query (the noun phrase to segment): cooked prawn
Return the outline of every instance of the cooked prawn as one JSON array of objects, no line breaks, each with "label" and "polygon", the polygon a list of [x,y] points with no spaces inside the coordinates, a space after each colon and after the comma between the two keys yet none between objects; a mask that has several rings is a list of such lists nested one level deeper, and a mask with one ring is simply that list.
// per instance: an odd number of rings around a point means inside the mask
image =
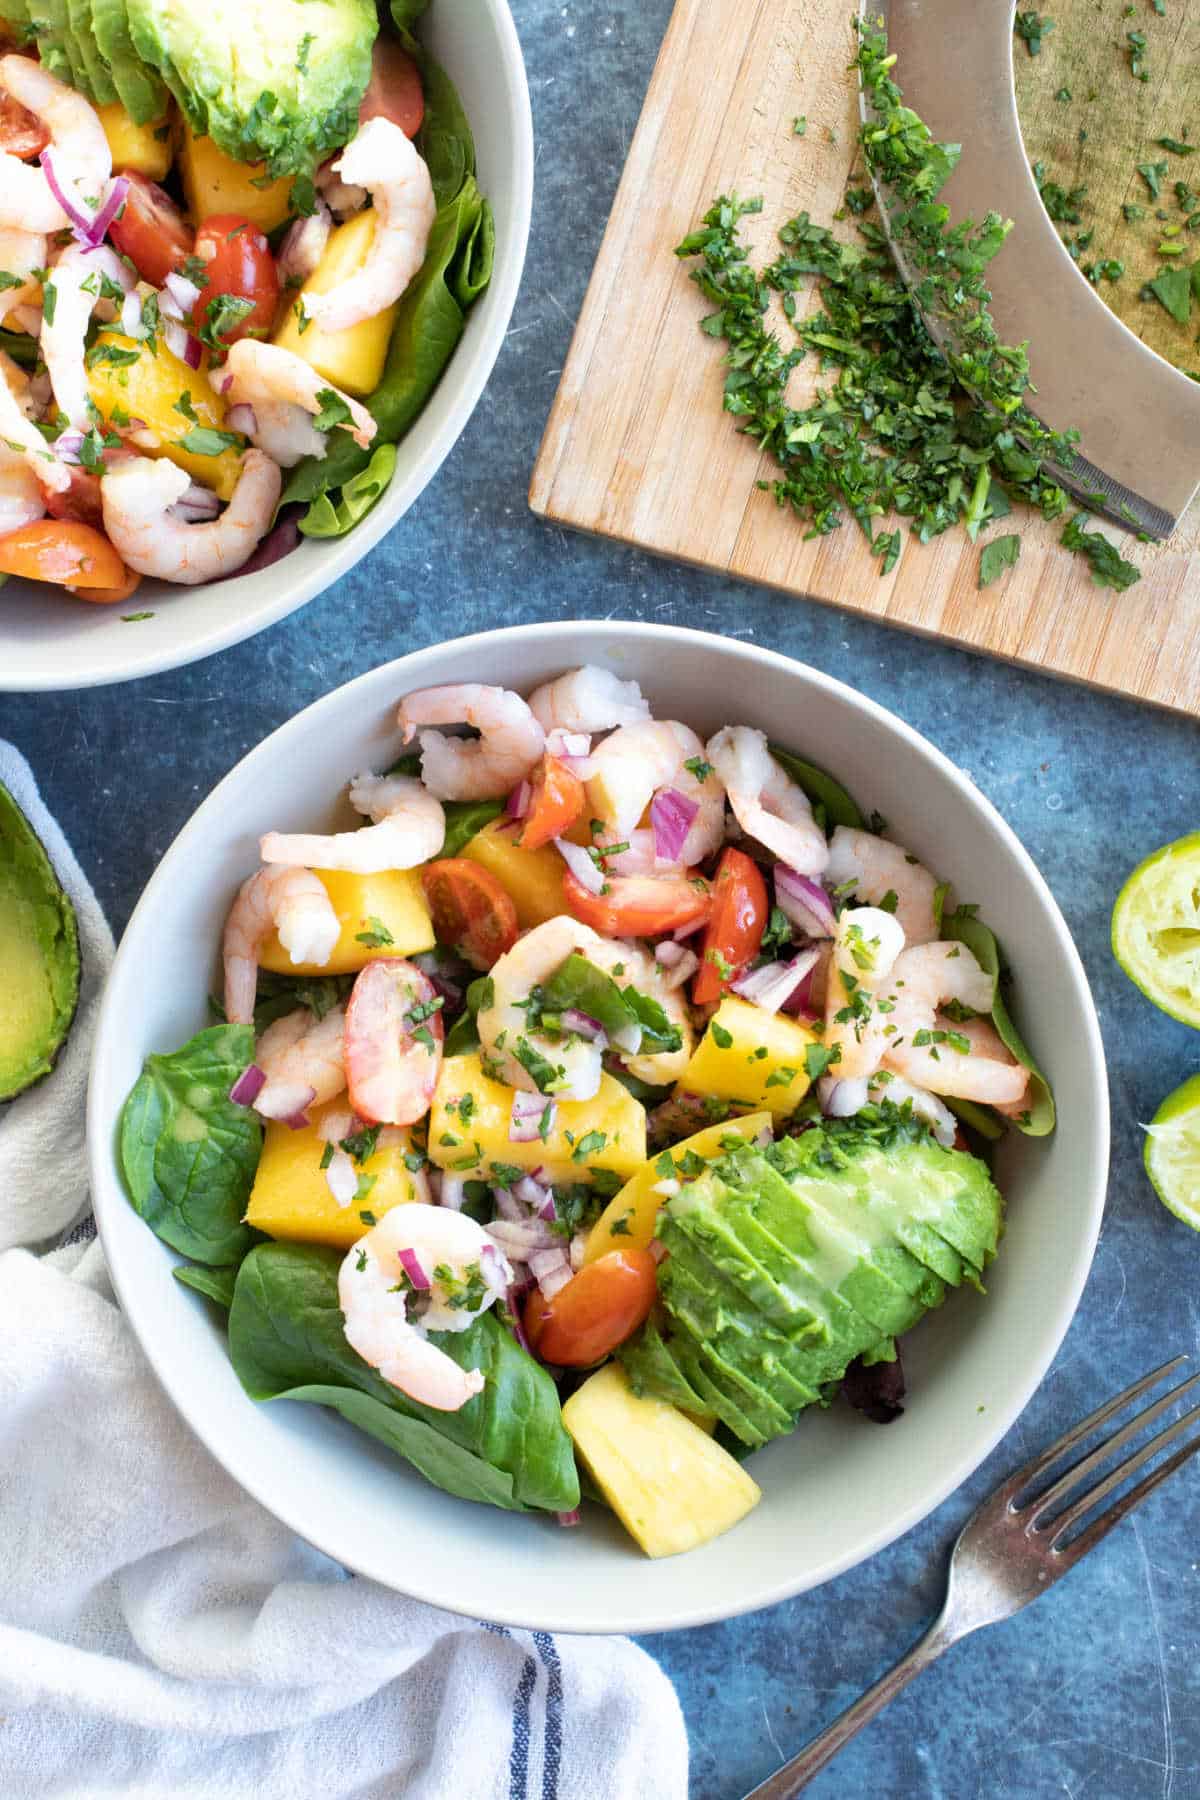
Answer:
[{"label": "cooked prawn", "polygon": [[[417,1202],[396,1206],[349,1250],[339,1270],[338,1292],[347,1343],[385,1379],[417,1402],[441,1411],[457,1411],[484,1388],[484,1376],[478,1369],[466,1369],[428,1340],[427,1333],[465,1331],[506,1289],[513,1276],[511,1266],[482,1228],[465,1213]],[[476,1305],[465,1305],[469,1283],[479,1295]],[[409,1315],[422,1301],[425,1309],[417,1318]]]},{"label": "cooked prawn", "polygon": [[250,448],[243,457],[238,484],[225,511],[208,523],[186,523],[169,515],[169,510],[191,486],[190,476],[166,458],[155,460],[141,457],[107,468],[100,482],[105,532],[128,566],[141,574],[191,586],[234,573],[247,561],[270,527],[281,489],[280,467],[264,452]]},{"label": "cooked prawn", "polygon": [[328,448],[326,435],[315,428],[311,413],[304,408],[285,401],[269,401],[260,399],[252,406],[253,424],[244,431],[250,441],[269,455],[282,467],[290,468],[309,455],[320,461],[326,456]]},{"label": "cooked prawn", "polygon": [[345,1016],[342,1006],[334,1006],[320,1020],[307,1008],[300,1008],[272,1022],[257,1039],[255,1061],[267,1078],[252,1104],[259,1113],[269,1118],[286,1119],[302,1112],[308,1106],[331,1100],[346,1089],[344,1045]]},{"label": "cooked prawn", "polygon": [[547,734],[554,729],[591,734],[616,727],[636,724],[650,718],[650,708],[635,680],[622,681],[609,670],[593,665],[585,665],[539,686],[529,698],[530,709]]},{"label": "cooked prawn", "polygon": [[[422,777],[429,791],[442,800],[461,800],[497,797],[506,793],[529,774],[543,753],[545,735],[526,702],[513,692],[495,686],[471,683],[428,688],[408,695],[400,705],[398,717],[407,744],[417,735],[420,744]],[[416,728],[464,723],[474,727],[482,734],[476,741],[445,736],[441,731]]]},{"label": "cooked prawn", "polygon": [[[494,1066],[497,1078],[512,1087],[535,1092],[545,1091],[565,1100],[588,1100],[598,1092],[602,1073],[602,1051],[599,1044],[573,1034],[551,1036],[530,1026],[527,1007],[532,988],[548,979],[572,953],[579,953],[591,960],[594,952],[601,953],[604,941],[589,927],[563,914],[530,930],[491,966],[491,1002],[479,1009],[476,1022],[486,1066]],[[540,1056],[554,1071],[553,1081],[543,1090],[527,1069],[521,1055],[529,1062]]]},{"label": "cooked prawn", "polygon": [[234,404],[286,403],[302,408],[312,415],[321,414],[331,394],[348,408],[352,423],[350,429],[355,442],[362,448],[369,447],[377,431],[376,421],[361,403],[339,390],[299,356],[287,349],[246,337],[231,345],[220,384],[222,393]]},{"label": "cooked prawn", "polygon": [[946,1149],[954,1145],[958,1132],[958,1123],[954,1115],[938,1096],[903,1079],[889,1070],[881,1069],[872,1076],[867,1085],[867,1099],[874,1103],[886,1100],[898,1106],[911,1102],[913,1115],[930,1127],[936,1140]]},{"label": "cooked prawn", "polygon": [[274,930],[293,964],[325,965],[340,934],[340,920],[319,877],[307,869],[263,868],[244,882],[227,917],[223,940],[225,1013],[232,1023],[250,1023],[253,1018],[260,947]]},{"label": "cooked prawn", "polygon": [[416,965],[400,957],[380,958],[369,963],[358,973],[346,1008],[345,1061],[350,1100],[357,1114],[368,1122],[402,1126],[414,1123],[425,1115],[432,1102],[442,1062],[443,1046],[442,1003],[431,981]]},{"label": "cooked prawn", "polygon": [[42,487],[23,453],[12,451],[0,441],[0,536],[42,519],[46,510]]},{"label": "cooked prawn", "polygon": [[905,945],[903,931],[894,915],[874,908],[847,908],[839,918],[828,971],[825,1004],[825,1047],[834,1053],[830,1065],[831,1079],[840,1082],[862,1080],[875,1072],[884,1056],[894,1004],[889,979]]},{"label": "cooked prawn", "polygon": [[689,1062],[695,1046],[695,1033],[691,1023],[685,994],[681,986],[669,985],[673,972],[662,965],[642,946],[629,940],[601,938],[586,951],[587,960],[610,975],[619,988],[632,987],[661,1005],[669,1020],[680,1032],[681,1044],[677,1051],[621,1053],[621,1063],[631,1075],[652,1085],[669,1086],[678,1080]]},{"label": "cooked prawn", "polygon": [[40,332],[42,307],[40,281],[33,276],[33,271],[44,269],[47,258],[47,241],[45,235],[16,229],[0,229],[0,269],[23,280],[20,285],[5,289],[0,295],[0,322],[6,321],[18,309],[32,308],[36,314]]},{"label": "cooked prawn", "polygon": [[[48,73],[40,63],[27,56],[11,54],[0,57],[0,86],[43,123],[50,134],[55,178],[81,212],[92,213],[99,205],[112,172],[112,157],[106,136],[94,107],[80,94]],[[44,170],[6,153],[0,156],[0,225],[35,233],[48,233],[70,225],[70,220],[51,189]]]},{"label": "cooked prawn", "polygon": [[105,244],[88,251],[74,244],[62,252],[48,277],[55,291],[55,303],[51,317],[44,319],[39,344],[49,373],[55,405],[59,413],[65,415],[71,428],[87,431],[94,410],[84,360],[85,336],[93,310],[100,304],[109,305],[101,296],[101,277],[128,293],[134,285],[134,275],[116,253]]},{"label": "cooked prawn", "polygon": [[938,884],[935,877],[899,845],[867,831],[838,826],[831,837],[825,879],[829,886],[855,895],[860,903],[878,906],[891,894],[895,896],[894,911],[905,933],[906,944],[910,947],[937,940],[939,927],[936,907]]},{"label": "cooked prawn", "polygon": [[437,209],[427,164],[398,125],[383,116],[375,116],[360,129],[332,165],[334,173],[348,186],[367,188],[372,198],[376,226],[364,261],[352,276],[324,294],[306,294],[303,301],[306,314],[328,332],[342,332],[384,311],[402,295],[422,265]]},{"label": "cooked prawn", "polygon": [[725,786],[734,815],[743,830],[797,872],[812,877],[820,876],[828,863],[829,851],[824,833],[813,817],[812,807],[804,792],[772,757],[765,734],[751,727],[724,727],[709,742],[704,753]]},{"label": "cooked prawn", "polygon": [[414,777],[379,777],[365,773],[350,784],[349,797],[355,809],[376,821],[369,827],[331,835],[267,833],[259,842],[263,863],[352,871],[361,874],[413,868],[438,856],[445,838],[444,806]]},{"label": "cooked prawn", "polygon": [[1028,1072],[1020,1065],[996,1054],[989,1038],[944,1015],[939,1009],[952,1003],[973,1013],[990,1014],[993,1001],[993,982],[964,943],[938,941],[908,949],[896,960],[888,987],[895,1009],[887,1023],[884,1065],[903,1078],[934,1093],[992,1105],[1012,1105],[1022,1101],[1028,1086]]},{"label": "cooked prawn", "polygon": [[51,452],[44,437],[27,415],[29,400],[29,379],[5,353],[0,352],[0,442],[22,456],[43,489],[52,492],[64,492],[71,484],[70,472]]},{"label": "cooked prawn", "polygon": [[677,857],[669,862],[657,862],[656,867],[692,867],[719,847],[725,834],[724,789],[716,774],[705,764],[703,741],[688,727],[678,722],[647,720],[617,728],[592,752],[587,792],[590,817],[602,819],[605,828],[596,841],[601,849],[607,844],[627,844],[631,847],[607,860],[607,867],[617,875],[654,872],[645,866],[652,844],[634,836],[638,821],[655,798],[669,791],[681,797],[685,807],[695,810]]}]

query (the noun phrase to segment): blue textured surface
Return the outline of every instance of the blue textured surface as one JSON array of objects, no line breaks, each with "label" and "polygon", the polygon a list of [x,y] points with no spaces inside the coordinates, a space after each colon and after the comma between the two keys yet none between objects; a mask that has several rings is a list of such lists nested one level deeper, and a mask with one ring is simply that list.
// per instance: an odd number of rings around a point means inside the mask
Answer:
[{"label": "blue textured surface", "polygon": [[[1046,1383],[992,1461],[930,1520],[872,1562],[811,1596],[728,1624],[648,1641],[676,1681],[690,1725],[696,1800],[728,1800],[767,1775],[901,1652],[940,1600],[947,1547],[973,1504],[1002,1473],[1109,1392],[1172,1352],[1200,1349],[1200,1239],[1164,1214],[1141,1172],[1139,1121],[1200,1062],[1197,1037],[1153,1010],[1113,966],[1106,941],[1109,909],[1122,876],[1149,849],[1200,825],[1195,725],[901,636],[871,624],[542,527],[525,509],[529,472],[669,8],[669,0],[596,8],[529,0],[517,5],[534,98],[538,153],[534,230],[524,287],[497,374],[445,470],[402,525],[343,584],[264,636],[187,670],[127,687],[40,698],[0,697],[0,731],[24,748],[118,931],[158,858],[213,782],[278,723],[328,689],[384,659],[443,637],[507,623],[574,615],[653,618],[746,636],[850,681],[918,727],[968,770],[1018,832],[1051,883],[1082,949],[1099,1007],[1111,1067],[1115,1156],[1108,1217],[1082,1308]],[[811,1787],[814,1797],[1068,1796],[1070,1800],[1185,1800],[1200,1794],[1200,1467],[1193,1465],[1035,1609],[953,1650]]]}]

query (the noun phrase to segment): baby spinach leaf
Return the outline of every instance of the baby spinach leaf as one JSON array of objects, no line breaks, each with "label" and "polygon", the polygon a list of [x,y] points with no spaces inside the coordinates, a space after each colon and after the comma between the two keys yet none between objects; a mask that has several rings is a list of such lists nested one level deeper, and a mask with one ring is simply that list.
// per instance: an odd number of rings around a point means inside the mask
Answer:
[{"label": "baby spinach leaf", "polygon": [[323,1019],[330,1010],[347,999],[353,985],[353,976],[289,976],[259,969],[253,1029],[257,1038],[272,1022],[302,1007],[312,1012],[317,1020]]},{"label": "baby spinach leaf", "polygon": [[988,1106],[956,1098],[947,1098],[945,1103],[953,1114],[965,1125],[987,1140],[996,1141],[1003,1137],[1005,1127],[1003,1118]]},{"label": "baby spinach leaf", "polygon": [[[435,1334],[436,1345],[462,1367],[482,1370],[485,1388],[456,1412],[440,1412],[413,1401],[379,1376],[348,1346],[336,1286],[342,1254],[321,1246],[281,1243],[262,1244],[247,1256],[238,1273],[229,1325],[230,1357],[246,1391],[255,1400],[290,1398],[332,1405],[406,1457],[437,1487],[502,1506],[565,1511],[577,1504],[579,1488],[571,1442],[563,1426],[557,1393],[548,1373],[523,1351],[493,1312],[485,1313],[465,1332]],[[425,1432],[409,1433],[410,1422],[422,1422]],[[370,1397],[373,1407],[345,1395]],[[444,1454],[437,1451],[435,1439],[449,1446]]]},{"label": "baby spinach leaf", "polygon": [[465,845],[485,826],[503,813],[505,804],[502,800],[486,799],[476,801],[446,802],[444,806],[446,832],[444,844],[438,855],[439,859],[457,857]]},{"label": "baby spinach leaf", "polygon": [[316,538],[329,538],[343,535],[371,511],[389,485],[395,468],[397,453],[395,444],[383,443],[373,452],[367,465],[345,483],[337,493],[319,495],[300,520],[299,529],[303,535]]},{"label": "baby spinach leaf", "polygon": [[229,1100],[229,1090],[254,1057],[254,1031],[250,1026],[222,1024],[204,1029],[175,1053],[149,1057],[122,1110],[119,1137],[120,1160],[133,1206],[162,1240],[199,1263],[218,1265],[236,1262],[258,1238],[242,1221],[260,1155],[262,1130],[256,1113]]},{"label": "baby spinach leaf", "polygon": [[575,1009],[597,1020],[611,1037],[635,1024],[642,1028],[642,1042],[639,1053],[644,1055],[680,1049],[682,1039],[677,1027],[672,1025],[660,1003],[632,987],[621,988],[614,979],[580,955],[574,954],[567,958],[541,988],[541,1012],[556,1014]]},{"label": "baby spinach leaf", "polygon": [[1000,991],[1000,950],[995,936],[987,925],[970,913],[961,910],[945,915],[942,922],[942,938],[963,942],[993,981],[992,1024],[1007,1048],[1020,1064],[1030,1071],[1029,1108],[1013,1121],[1024,1134],[1037,1137],[1047,1135],[1054,1129],[1056,1119],[1055,1104],[1050,1086],[1024,1043],[1011,1019]]},{"label": "baby spinach leaf", "polygon": [[825,771],[772,742],[770,749],[775,760],[808,797],[821,826],[829,832],[838,824],[854,829],[865,829],[867,822],[849,793]]},{"label": "baby spinach leaf", "polygon": [[194,1289],[228,1310],[232,1304],[237,1272],[235,1265],[210,1268],[193,1265],[179,1265],[172,1270],[174,1277],[182,1285]]},{"label": "baby spinach leaf", "polygon": [[487,992],[491,987],[490,976],[480,976],[468,985],[465,995],[465,1010],[446,1033],[444,1043],[444,1056],[468,1054],[480,1048],[480,1041],[476,1024],[477,1014],[481,1007],[490,1003]]}]

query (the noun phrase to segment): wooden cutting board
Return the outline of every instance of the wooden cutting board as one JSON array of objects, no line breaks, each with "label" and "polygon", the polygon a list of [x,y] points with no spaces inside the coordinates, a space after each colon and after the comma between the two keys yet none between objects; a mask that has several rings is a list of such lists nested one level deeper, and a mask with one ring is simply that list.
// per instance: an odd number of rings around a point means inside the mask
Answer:
[{"label": "wooden cutting board", "polygon": [[[899,626],[1187,713],[1200,712],[1200,505],[1195,505],[1167,544],[1139,545],[1117,530],[1110,533],[1144,570],[1141,582],[1121,595],[1096,588],[1084,563],[1058,546],[1059,529],[1020,509],[1009,524],[1023,536],[1019,565],[983,592],[977,588],[978,551],[958,529],[922,547],[906,532],[899,566],[883,578],[856,525],[806,543],[801,526],[754,485],[775,471],[721,409],[722,346],[697,330],[707,306],[672,250],[719,193],[763,194],[764,213],[743,223],[758,264],[771,260],[777,227],[802,208],[823,224],[839,209],[854,153],[858,116],[857,81],[847,69],[854,42],[847,0],[677,0],[634,139],[532,478],[529,503],[540,516],[893,623]],[[1153,109],[1155,133],[1181,134],[1164,85],[1171,37],[1159,43],[1154,94],[1122,68],[1116,27],[1098,124],[1124,105]],[[1144,160],[1148,118],[1120,121],[1131,141],[1125,161]],[[1183,68],[1200,64],[1200,18],[1183,29],[1198,37]],[[1031,106],[1025,128],[1032,155],[1037,114]],[[1062,0],[1054,10],[1061,31],[1071,7]],[[791,131],[799,114],[808,120],[803,139]],[[1147,35],[1164,23],[1148,11]]]}]

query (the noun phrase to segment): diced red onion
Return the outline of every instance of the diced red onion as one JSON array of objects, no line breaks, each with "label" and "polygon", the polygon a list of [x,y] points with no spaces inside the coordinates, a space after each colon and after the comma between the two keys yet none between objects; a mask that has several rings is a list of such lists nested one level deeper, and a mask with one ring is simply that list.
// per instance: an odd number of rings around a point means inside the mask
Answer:
[{"label": "diced red onion", "polygon": [[693,921],[677,928],[672,932],[672,940],[676,942],[683,942],[705,927],[707,921],[703,916]]},{"label": "diced red onion", "polygon": [[[547,1197],[549,1190],[531,1174],[523,1177],[514,1184],[512,1194],[514,1198],[535,1211],[539,1211]],[[524,1216],[516,1211],[513,1216],[518,1218]]]},{"label": "diced red onion", "polygon": [[358,1188],[358,1172],[352,1159],[345,1150],[338,1148],[334,1152],[324,1172],[329,1190],[339,1208],[347,1208],[354,1199]]},{"label": "diced red onion", "polygon": [[537,1210],[537,1215],[542,1221],[553,1222],[557,1219],[557,1209],[553,1192],[548,1190],[545,1199]]},{"label": "diced red onion", "polygon": [[526,1216],[518,1204],[513,1192],[503,1187],[494,1186],[492,1190],[494,1204],[501,1219],[512,1222],[522,1222]]},{"label": "diced red onion", "polygon": [[221,511],[221,502],[213,491],[193,482],[180,498],[167,509],[169,515],[189,524],[206,523],[216,518]]},{"label": "diced red onion", "polygon": [[591,741],[589,734],[554,727],[547,735],[546,742],[547,752],[556,759],[580,759],[590,757]]},{"label": "diced red onion", "polygon": [[95,248],[100,244],[124,200],[128,190],[128,179],[121,175],[112,181],[102,205],[90,208],[79,193],[75,181],[55,165],[53,146],[48,146],[41,154],[39,161],[49,187],[68,218],[75,236],[87,248]]},{"label": "diced red onion", "polygon": [[[700,959],[693,950],[684,949],[682,957],[669,970],[662,984],[667,991],[674,991],[687,982],[700,966]],[[681,945],[672,947],[683,948]]]},{"label": "diced red onion", "polygon": [[578,1526],[581,1521],[581,1513],[579,1507],[568,1511],[561,1511],[556,1514],[556,1521],[559,1526],[565,1528],[572,1528]]},{"label": "diced red onion", "polygon": [[527,1261],[531,1252],[553,1248],[562,1242],[546,1222],[536,1219],[526,1218],[518,1221],[494,1220],[486,1229],[501,1251],[514,1260]]},{"label": "diced red onion", "polygon": [[836,929],[836,917],[831,899],[821,884],[784,864],[775,867],[774,884],[776,902],[791,922],[808,935],[821,938],[834,936]]},{"label": "diced red onion", "polygon": [[584,1265],[589,1234],[588,1230],[578,1230],[571,1238],[568,1251],[569,1259],[573,1272],[578,1272]]},{"label": "diced red onion", "polygon": [[461,1211],[464,1203],[465,1195],[465,1178],[442,1171],[438,1187],[438,1201],[443,1207],[453,1211]]},{"label": "diced red onion", "polygon": [[54,452],[58,460],[73,465],[79,465],[80,455],[85,433],[77,429],[67,429],[54,442]]},{"label": "diced red onion", "polygon": [[432,1284],[416,1251],[412,1248],[406,1246],[398,1251],[398,1259],[413,1287],[419,1290],[429,1290]]},{"label": "diced red onion", "polygon": [[770,1125],[764,1125],[751,1141],[754,1147],[762,1149],[768,1147],[773,1141],[773,1133]]},{"label": "diced red onion", "polygon": [[528,1258],[528,1266],[538,1283],[539,1288],[544,1298],[550,1300],[573,1278],[568,1255],[565,1248],[561,1246],[533,1251]]},{"label": "diced red onion", "polygon": [[183,323],[183,312],[174,296],[166,290],[159,293],[159,310],[161,318],[177,323]]},{"label": "diced red onion", "polygon": [[322,258],[332,227],[331,215],[323,200],[317,200],[317,211],[312,215],[295,220],[280,243],[276,263],[280,284],[285,286],[290,283],[301,285],[316,269]]},{"label": "diced red onion", "polygon": [[92,223],[90,235],[93,244],[99,244],[103,240],[126,199],[129,187],[129,179],[124,175],[118,175],[111,182],[104,200]]},{"label": "diced red onion", "polygon": [[289,1129],[294,1131],[306,1129],[310,1124],[310,1119],[307,1111],[302,1109],[285,1117],[282,1121]]},{"label": "diced red onion", "polygon": [[201,296],[201,290],[198,285],[173,270],[165,276],[165,286],[180,309],[180,317],[186,317],[192,313]]},{"label": "diced red onion", "polygon": [[560,1015],[565,1029],[596,1044],[602,1050],[607,1048],[609,1043],[608,1033],[597,1019],[576,1008],[568,1008]]},{"label": "diced red onion", "polygon": [[585,782],[591,779],[595,772],[595,760],[590,756],[569,756],[565,755],[557,758],[563,765],[581,781]]},{"label": "diced red onion", "polygon": [[686,839],[699,810],[698,804],[673,788],[664,788],[655,793],[650,806],[650,821],[653,829],[656,855],[661,861],[678,864]]},{"label": "diced red onion", "polygon": [[541,1134],[543,1117],[549,1108],[549,1123],[552,1128],[557,1109],[556,1103],[542,1095],[516,1090],[513,1095],[508,1135],[508,1141],[515,1143],[535,1142]]},{"label": "diced red onion", "polygon": [[136,290],[127,295],[123,301],[120,317],[121,330],[125,335],[135,339],[145,339],[149,334],[142,320],[142,298]]},{"label": "diced red onion", "polygon": [[804,979],[815,968],[820,954],[812,948],[802,951],[788,963],[772,962],[737,978],[730,985],[733,992],[767,1012],[776,1013],[794,993]]},{"label": "diced red onion", "polygon": [[315,1089],[310,1085],[293,1081],[273,1081],[269,1079],[254,1101],[257,1112],[266,1117],[284,1121],[295,1129],[308,1123],[306,1110],[316,1099]]},{"label": "diced red onion", "polygon": [[338,1144],[358,1130],[363,1128],[364,1122],[350,1108],[341,1108],[324,1114],[317,1128],[317,1134],[322,1142]]},{"label": "diced red onion", "polygon": [[184,328],[181,323],[168,319],[164,324],[163,333],[168,349],[191,369],[196,370],[200,368],[202,359],[202,347],[198,339]]},{"label": "diced red onion", "polygon": [[506,1259],[494,1244],[488,1243],[481,1248],[479,1261],[482,1278],[490,1290],[499,1297],[504,1297],[509,1290],[512,1272]]},{"label": "diced red onion", "polygon": [[660,1240],[655,1238],[648,1247],[650,1253],[656,1264],[660,1264],[665,1260],[669,1253],[665,1244]]},{"label": "diced red onion", "polygon": [[251,1063],[238,1078],[229,1091],[229,1099],[237,1105],[251,1105],[267,1081],[265,1073],[256,1063]]},{"label": "diced red onion", "polygon": [[525,1281],[511,1283],[505,1296],[505,1303],[511,1319],[513,1335],[521,1348],[530,1356],[534,1354],[524,1329],[522,1318],[521,1302],[533,1284]]},{"label": "diced red onion", "polygon": [[642,1039],[642,1027],[636,1023],[631,1023],[612,1034],[611,1042],[614,1047],[629,1055],[637,1054],[640,1048]]},{"label": "diced red onion", "polygon": [[234,377],[231,372],[223,371],[213,377],[214,384],[222,395],[227,394],[233,384]]},{"label": "diced red onion", "polygon": [[604,874],[585,848],[574,844],[559,836],[554,842],[572,874],[591,894],[599,894],[604,884]]},{"label": "diced red onion", "polygon": [[252,438],[258,431],[258,420],[253,406],[247,403],[239,403],[229,408],[225,420],[231,430]]},{"label": "diced red onion", "polygon": [[676,965],[687,953],[684,946],[671,939],[665,939],[657,944],[655,950],[655,958],[663,967],[670,968]]},{"label": "diced red onion", "polygon": [[504,815],[511,820],[523,820],[528,812],[532,797],[532,786],[528,780],[523,779],[509,794]]},{"label": "diced red onion", "polygon": [[822,1110],[826,1116],[834,1118],[845,1118],[853,1116],[868,1102],[868,1082],[866,1078],[839,1080],[824,1076],[817,1086]]}]

